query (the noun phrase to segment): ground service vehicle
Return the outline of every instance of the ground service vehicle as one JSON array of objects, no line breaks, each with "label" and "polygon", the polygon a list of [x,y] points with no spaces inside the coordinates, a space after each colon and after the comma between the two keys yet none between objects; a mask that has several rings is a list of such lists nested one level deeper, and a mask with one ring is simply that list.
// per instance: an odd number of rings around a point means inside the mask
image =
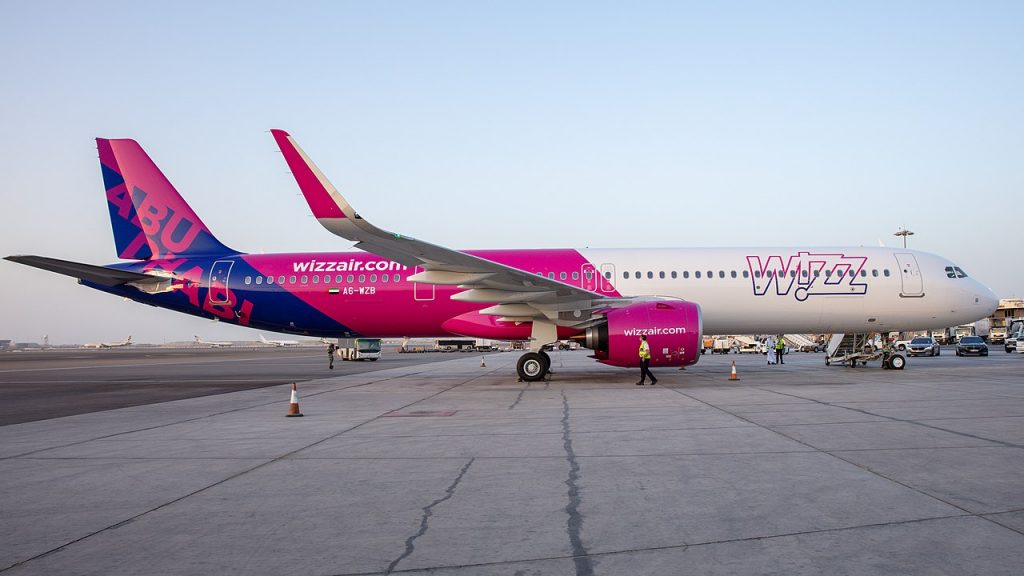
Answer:
[{"label": "ground service vehicle", "polygon": [[337,353],[341,359],[349,361],[364,360],[375,361],[379,359],[381,355],[381,339],[375,338],[356,338],[352,339],[342,340],[338,348]]},{"label": "ground service vehicle", "polygon": [[956,356],[962,356],[973,355],[988,356],[989,351],[987,345],[980,336],[965,336],[960,339],[956,346]]}]

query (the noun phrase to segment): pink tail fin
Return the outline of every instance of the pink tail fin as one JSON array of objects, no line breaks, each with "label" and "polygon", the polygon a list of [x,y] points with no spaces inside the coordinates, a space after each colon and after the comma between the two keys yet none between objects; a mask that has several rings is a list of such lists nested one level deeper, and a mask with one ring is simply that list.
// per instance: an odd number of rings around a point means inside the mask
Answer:
[{"label": "pink tail fin", "polygon": [[97,143],[117,252],[120,258],[144,260],[172,258],[178,255],[217,255],[237,253],[216,239],[137,142],[129,139],[97,139]]}]

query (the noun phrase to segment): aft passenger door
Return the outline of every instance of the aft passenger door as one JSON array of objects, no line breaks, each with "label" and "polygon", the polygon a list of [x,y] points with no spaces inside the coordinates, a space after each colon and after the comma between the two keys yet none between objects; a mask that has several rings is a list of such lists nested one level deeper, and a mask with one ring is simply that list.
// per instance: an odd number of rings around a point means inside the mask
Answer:
[{"label": "aft passenger door", "polygon": [[923,285],[923,281],[918,264],[914,255],[910,253],[896,253],[895,257],[898,263],[900,270],[900,276],[902,284],[902,290],[900,295],[903,297],[920,297],[924,296]]},{"label": "aft passenger door", "polygon": [[230,275],[234,262],[231,260],[220,260],[213,263],[208,280],[208,299],[211,304],[222,305],[231,305],[231,294],[229,288],[229,283]]}]

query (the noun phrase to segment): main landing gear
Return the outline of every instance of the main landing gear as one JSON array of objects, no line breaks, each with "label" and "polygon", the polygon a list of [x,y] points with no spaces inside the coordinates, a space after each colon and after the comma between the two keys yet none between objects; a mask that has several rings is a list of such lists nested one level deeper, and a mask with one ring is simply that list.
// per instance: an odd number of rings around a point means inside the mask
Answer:
[{"label": "main landing gear", "polygon": [[521,356],[517,363],[517,373],[521,381],[533,382],[543,380],[548,373],[549,375],[551,361],[549,356],[542,350],[538,352],[528,352]]}]

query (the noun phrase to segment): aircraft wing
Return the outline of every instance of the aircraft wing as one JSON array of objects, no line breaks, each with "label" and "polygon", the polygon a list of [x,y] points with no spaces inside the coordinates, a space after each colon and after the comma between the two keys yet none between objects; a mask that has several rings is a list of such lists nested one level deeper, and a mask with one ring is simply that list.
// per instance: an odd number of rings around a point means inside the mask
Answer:
[{"label": "aircraft wing", "polygon": [[[530,317],[546,312],[548,317],[570,310],[590,310],[627,304],[635,300],[615,297],[590,291],[529,272],[379,228],[366,220],[356,211],[319,170],[286,131],[271,130],[300,188],[317,220],[332,233],[354,242],[356,247],[407,266],[420,267],[424,271],[409,277],[416,282],[441,285],[456,285],[466,290],[452,296],[454,300],[498,304],[526,304],[522,306],[497,307],[491,313],[526,321]],[[581,321],[584,315],[575,315]]]},{"label": "aircraft wing", "polygon": [[143,284],[164,282],[168,279],[158,276],[133,272],[33,255],[14,255],[3,258],[10,261],[69,276],[101,285],[111,287],[130,283]]}]

